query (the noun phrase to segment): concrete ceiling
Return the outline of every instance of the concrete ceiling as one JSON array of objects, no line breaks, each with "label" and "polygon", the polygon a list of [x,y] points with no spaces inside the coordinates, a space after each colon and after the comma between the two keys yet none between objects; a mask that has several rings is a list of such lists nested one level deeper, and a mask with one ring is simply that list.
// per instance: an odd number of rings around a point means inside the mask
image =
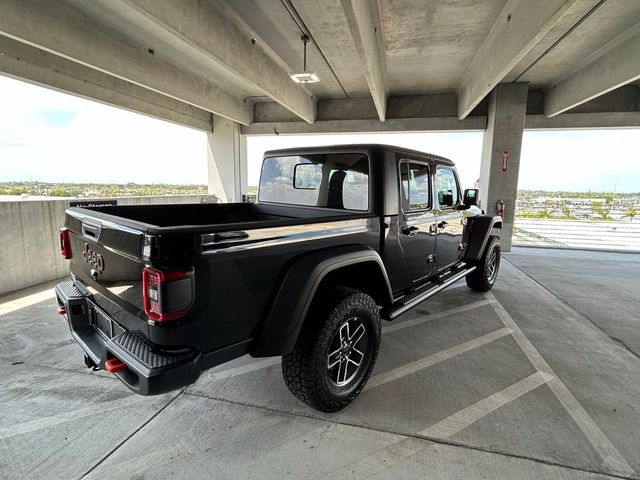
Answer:
[{"label": "concrete ceiling", "polygon": [[390,88],[392,95],[435,93],[447,93],[455,91],[462,76],[478,50],[505,4],[506,0],[489,0],[480,2],[473,0],[454,0],[427,2],[411,0],[384,0],[380,2],[382,14]]},{"label": "concrete ceiling", "polygon": [[[307,66],[319,75],[322,82],[310,85],[306,88],[317,98],[344,98],[348,96],[365,96],[369,93],[366,81],[360,69],[354,69],[352,65],[358,65],[360,61],[352,41],[346,21],[342,13],[342,8],[338,2],[319,2],[302,0],[294,2],[294,8],[303,19],[318,19],[309,28],[313,40],[319,44],[319,49],[312,42],[308,46]],[[303,67],[303,44],[301,40],[302,31],[282,0],[223,0],[251,29],[263,42],[273,49],[275,55],[281,59],[288,72],[301,71]],[[333,59],[329,65],[323,55]]]},{"label": "concrete ceiling", "polygon": [[[547,88],[565,78],[597,55],[607,53],[600,50],[605,48],[618,37],[631,29],[638,26],[640,19],[640,0],[609,0],[586,18],[562,41],[552,50],[546,54],[525,74],[518,81],[530,82],[531,88]],[[629,51],[630,56],[639,53]]]},{"label": "concrete ceiling", "polygon": [[[311,123],[317,118],[317,101],[350,101],[360,98],[372,99],[378,120],[385,120],[388,97],[411,95],[458,94],[457,115],[461,120],[477,107],[496,83],[510,81],[529,82],[530,88],[552,93],[544,112],[552,116],[625,84],[640,85],[640,50],[634,50],[640,35],[640,0],[443,0],[181,0],[60,0],[54,4],[45,0],[0,0],[4,12],[0,19],[0,50],[6,57],[0,67],[5,73],[41,83],[46,69],[58,71],[70,61],[149,91],[203,112],[211,112],[249,125],[253,120],[253,103],[276,101],[293,116]],[[607,80],[569,98],[562,92],[578,87],[574,76],[598,61],[611,73]],[[320,83],[303,86],[290,81],[289,74],[302,69],[302,34],[309,34],[308,66],[321,77]],[[30,74],[18,64],[16,41],[29,47],[41,73]],[[75,91],[81,95],[91,97],[91,91]],[[627,63],[625,54],[620,48],[629,48]],[[137,92],[137,105],[144,101]],[[348,113],[350,103],[341,109]]]},{"label": "concrete ceiling", "polygon": [[197,49],[189,47],[183,43],[176,41],[175,37],[168,31],[157,26],[142,14],[128,7],[124,3],[108,0],[63,0],[88,19],[105,28],[121,41],[133,45],[142,50],[153,51],[153,56],[160,61],[172,64],[189,73],[215,80],[216,85],[225,91],[237,96],[244,97],[255,94],[255,90],[242,82],[238,82],[237,78],[211,61],[206,55]]}]

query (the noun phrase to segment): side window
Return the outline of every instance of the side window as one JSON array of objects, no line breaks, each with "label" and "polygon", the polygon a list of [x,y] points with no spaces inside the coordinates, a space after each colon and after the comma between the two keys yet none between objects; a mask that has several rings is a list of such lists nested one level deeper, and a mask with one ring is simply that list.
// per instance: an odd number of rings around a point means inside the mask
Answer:
[{"label": "side window", "polygon": [[438,202],[441,207],[452,207],[458,203],[458,188],[455,175],[453,171],[447,168],[438,168],[436,174],[436,187],[438,198]]},{"label": "side window", "polygon": [[[347,171],[343,181],[343,204],[345,209],[364,211],[368,209],[368,168],[368,164],[363,160],[360,171],[352,170]],[[341,172],[338,170],[331,170],[330,177],[330,182],[335,172]]]},{"label": "side window", "polygon": [[401,162],[401,188],[403,209],[408,211],[429,209],[430,197],[429,188],[429,168],[426,164],[410,162]]}]

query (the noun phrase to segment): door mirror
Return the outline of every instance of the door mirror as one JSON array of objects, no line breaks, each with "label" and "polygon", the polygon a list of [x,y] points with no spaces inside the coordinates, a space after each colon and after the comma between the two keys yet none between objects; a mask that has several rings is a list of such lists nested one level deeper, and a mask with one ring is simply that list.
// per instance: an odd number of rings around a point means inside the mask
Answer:
[{"label": "door mirror", "polygon": [[479,193],[479,189],[465,189],[464,192],[463,203],[464,205],[469,207],[475,205],[477,205]]}]

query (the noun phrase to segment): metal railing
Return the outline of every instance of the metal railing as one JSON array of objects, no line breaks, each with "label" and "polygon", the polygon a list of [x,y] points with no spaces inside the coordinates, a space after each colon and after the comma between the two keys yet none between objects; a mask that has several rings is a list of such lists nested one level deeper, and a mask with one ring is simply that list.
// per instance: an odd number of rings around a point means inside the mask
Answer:
[{"label": "metal railing", "polygon": [[520,218],[516,217],[514,224],[513,244],[523,246],[553,247],[560,248],[575,248],[618,251],[640,252],[640,220],[633,221],[625,219],[595,222],[597,221]]}]

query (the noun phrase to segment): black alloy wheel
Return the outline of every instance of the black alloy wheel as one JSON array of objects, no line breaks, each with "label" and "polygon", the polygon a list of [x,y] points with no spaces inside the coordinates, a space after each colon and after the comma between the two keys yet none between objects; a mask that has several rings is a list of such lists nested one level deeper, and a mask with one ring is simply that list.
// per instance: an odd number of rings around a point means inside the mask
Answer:
[{"label": "black alloy wheel", "polygon": [[354,289],[343,287],[334,287],[323,294],[314,303],[293,351],[283,356],[282,365],[283,376],[287,386],[296,397],[313,408],[323,412],[335,412],[345,407],[357,397],[366,383],[375,364],[380,342],[380,320],[377,305],[371,297]]},{"label": "black alloy wheel", "polygon": [[466,282],[468,287],[475,291],[482,292],[487,292],[493,287],[496,281],[500,265],[501,255],[500,242],[499,238],[495,236],[491,236],[488,241],[487,245],[480,261],[475,264],[476,269],[466,276]]}]

